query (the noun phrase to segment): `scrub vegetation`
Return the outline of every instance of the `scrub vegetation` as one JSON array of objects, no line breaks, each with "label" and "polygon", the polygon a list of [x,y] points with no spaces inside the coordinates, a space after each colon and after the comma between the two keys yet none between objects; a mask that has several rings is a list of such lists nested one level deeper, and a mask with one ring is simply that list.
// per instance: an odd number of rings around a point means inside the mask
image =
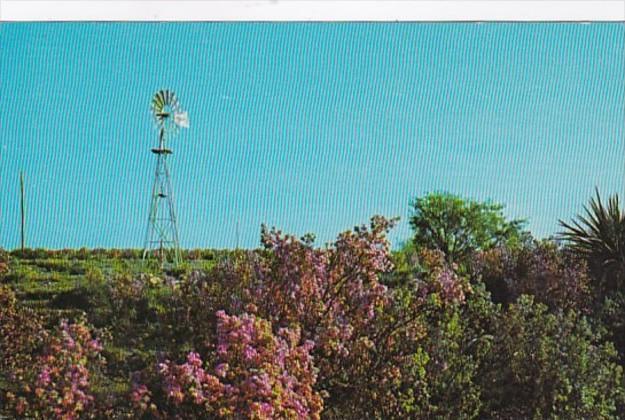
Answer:
[{"label": "scrub vegetation", "polygon": [[374,216],[369,223],[339,234],[333,243],[316,246],[313,234],[299,238],[262,226],[260,247],[255,250],[183,250],[184,264],[171,270],[144,263],[138,250],[0,250],[0,414],[10,418],[207,419],[407,419],[617,419],[625,413],[625,220],[616,196],[603,203],[598,193],[574,220],[561,221],[561,233],[550,239],[535,239],[522,220],[507,220],[501,204],[471,200],[445,193],[433,193],[411,201],[413,237],[393,251],[386,236],[397,220]]}]

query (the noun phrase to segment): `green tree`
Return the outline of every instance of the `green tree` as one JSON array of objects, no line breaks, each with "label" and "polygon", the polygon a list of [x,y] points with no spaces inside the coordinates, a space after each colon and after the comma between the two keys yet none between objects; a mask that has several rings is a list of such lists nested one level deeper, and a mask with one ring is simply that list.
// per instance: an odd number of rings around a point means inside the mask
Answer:
[{"label": "green tree", "polygon": [[625,360],[625,214],[620,207],[618,195],[610,196],[606,204],[602,201],[598,190],[596,190],[596,196],[590,199],[588,205],[583,207],[584,213],[576,217],[569,223],[559,221],[564,230],[560,235],[569,249],[586,261],[589,268],[592,280],[591,286],[596,296],[595,314],[602,324],[608,331],[608,338],[615,343],[620,355],[621,360]]},{"label": "green tree", "polygon": [[625,214],[620,209],[618,195],[609,196],[607,206],[604,205],[597,189],[596,197],[591,199],[588,206],[584,206],[584,215],[579,215],[570,223],[559,221],[564,230],[560,235],[574,252],[586,260],[593,276],[597,282],[596,286],[601,295],[608,294],[616,290],[623,290],[625,283]]},{"label": "green tree", "polygon": [[411,202],[412,214],[410,218],[410,224],[415,233],[414,242],[417,248],[424,248],[437,249],[444,253],[448,261],[460,263],[464,261],[475,252],[490,249],[496,246],[504,244],[514,246],[524,241],[530,235],[523,230],[525,220],[507,220],[503,213],[503,205],[491,202],[480,202],[463,198],[449,193],[432,193],[422,197],[418,198]]}]

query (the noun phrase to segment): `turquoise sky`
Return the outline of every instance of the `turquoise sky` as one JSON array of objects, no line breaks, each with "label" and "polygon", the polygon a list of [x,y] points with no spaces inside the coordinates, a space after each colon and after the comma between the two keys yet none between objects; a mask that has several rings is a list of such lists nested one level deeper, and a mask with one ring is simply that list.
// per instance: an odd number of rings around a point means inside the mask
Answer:
[{"label": "turquoise sky", "polygon": [[182,247],[235,247],[238,221],[241,247],[257,247],[261,222],[299,235],[314,231],[321,245],[341,231],[368,220],[371,215],[402,216],[402,222],[390,236],[395,243],[409,237],[409,199],[437,189],[480,199],[489,198],[507,204],[507,215],[528,217],[530,229],[539,237],[556,233],[558,217],[568,219],[579,211],[597,185],[603,193],[623,192],[625,187],[624,32],[623,24],[496,24],[192,23],[1,23],[0,38],[0,246],[13,249],[19,243],[18,171],[25,170],[28,201],[27,243],[34,247],[143,247],[155,157],[148,151],[157,141],[148,107],[153,93],[160,88],[174,89],[190,116],[190,127],[171,142],[175,154],[170,159]]}]

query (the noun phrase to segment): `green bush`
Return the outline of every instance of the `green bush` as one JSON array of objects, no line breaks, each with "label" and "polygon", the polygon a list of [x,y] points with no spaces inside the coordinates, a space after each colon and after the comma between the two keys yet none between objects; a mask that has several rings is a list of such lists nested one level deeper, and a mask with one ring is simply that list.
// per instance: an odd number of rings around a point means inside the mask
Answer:
[{"label": "green bush", "polygon": [[621,364],[625,364],[625,291],[623,292],[614,292],[608,295],[597,312],[597,317],[596,321],[600,327],[605,328],[607,338],[614,343],[619,353]]},{"label": "green bush", "polygon": [[78,280],[73,288],[57,295],[54,298],[50,303],[52,307],[60,309],[79,309],[85,312],[90,322],[97,327],[103,327],[109,324],[112,320],[113,309],[108,289],[108,285],[101,271],[98,268],[90,267],[83,278]]},{"label": "green bush", "polygon": [[546,305],[535,303],[532,297],[523,296],[499,316],[492,349],[488,353],[478,377],[482,387],[482,418],[582,419],[617,419],[619,414],[618,408],[623,402],[623,368],[616,363],[617,354],[612,343],[605,343],[600,335],[594,331],[586,318],[573,311],[565,313],[549,314]]}]

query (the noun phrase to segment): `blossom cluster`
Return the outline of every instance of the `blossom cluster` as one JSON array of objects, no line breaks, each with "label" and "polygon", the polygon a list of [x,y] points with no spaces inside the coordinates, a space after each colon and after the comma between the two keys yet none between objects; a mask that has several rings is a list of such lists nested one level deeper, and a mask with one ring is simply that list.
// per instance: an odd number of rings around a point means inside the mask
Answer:
[{"label": "blossom cluster", "polygon": [[458,270],[457,266],[448,263],[445,258],[444,254],[438,250],[422,249],[419,255],[419,259],[424,273],[425,286],[422,290],[422,295],[430,294],[435,296],[443,303],[464,303],[466,298],[466,293],[471,291],[470,284],[457,274]]},{"label": "blossom cluster", "polygon": [[[380,282],[380,274],[393,269],[389,254],[389,244],[385,235],[394,223],[382,218],[373,218],[370,230],[363,226],[341,234],[333,245],[323,249],[315,249],[305,242],[275,230],[263,232],[262,242],[272,255],[258,271],[259,275],[254,296],[259,305],[259,311],[278,325],[288,325],[295,322],[301,325],[305,338],[312,340],[317,344],[317,352],[324,357],[348,358],[354,344],[368,328],[378,312],[390,301],[386,286]],[[340,360],[329,360],[329,365],[341,364]]]},{"label": "blossom cluster", "polygon": [[80,418],[93,410],[94,397],[91,387],[90,378],[93,370],[97,368],[102,361],[100,355],[102,347],[98,339],[93,338],[87,326],[82,323],[72,323],[62,320],[59,326],[47,337],[43,350],[33,361],[31,365],[20,369],[20,388],[15,393],[9,392],[6,397],[16,415],[39,418],[55,418],[69,420]]},{"label": "blossom cluster", "polygon": [[177,364],[168,360],[159,363],[150,377],[138,378],[133,390],[133,401],[139,409],[158,417],[165,417],[178,415],[226,418],[235,414],[246,418],[259,419],[286,418],[311,419],[319,418],[322,407],[322,399],[314,389],[316,374],[310,352],[313,345],[309,340],[299,345],[301,339],[299,330],[281,328],[277,334],[273,334],[270,322],[256,316],[247,314],[240,316],[228,315],[223,311],[218,311],[216,325],[217,339],[215,350],[204,359],[213,361],[211,369],[198,353],[190,352],[183,364]]},{"label": "blossom cluster", "polygon": [[29,309],[18,307],[15,295],[7,286],[1,286],[0,291],[0,355],[0,372],[6,372],[10,375],[9,380],[14,381],[21,381],[21,368],[33,363],[32,356],[42,344],[46,336],[41,320]]}]

